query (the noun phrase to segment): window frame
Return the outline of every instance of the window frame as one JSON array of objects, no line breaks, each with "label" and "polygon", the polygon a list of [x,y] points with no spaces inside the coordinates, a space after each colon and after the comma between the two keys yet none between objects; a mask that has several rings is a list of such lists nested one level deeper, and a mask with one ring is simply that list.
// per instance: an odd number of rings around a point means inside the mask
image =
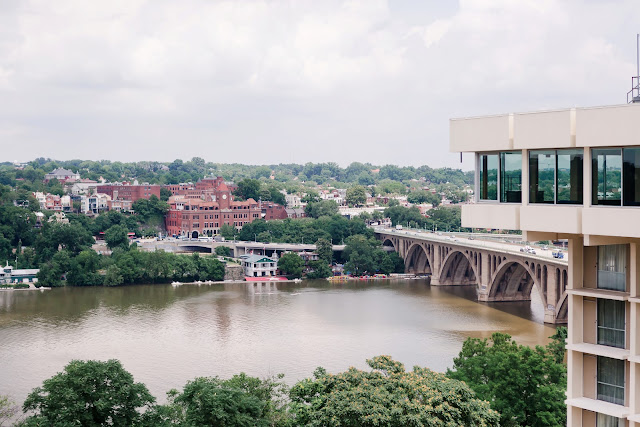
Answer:
[{"label": "window frame", "polygon": [[[596,344],[614,348],[618,348],[625,349],[627,344],[626,340],[627,314],[627,306],[625,301],[621,301],[598,298],[596,302]],[[623,318],[624,328],[622,329],[606,326],[601,325],[599,316],[600,310],[599,304],[605,301],[611,301],[622,304],[623,308]],[[618,332],[622,332],[623,339],[622,346],[611,345],[607,344],[602,344],[599,339],[599,335],[600,329]]]},{"label": "window frame", "polygon": [[[617,405],[624,406],[626,401],[627,395],[626,384],[627,386],[627,365],[624,360],[617,359],[611,358],[604,356],[597,356],[596,367],[596,400],[611,403]],[[606,359],[615,361],[618,363],[622,363],[623,369],[623,373],[622,378],[623,380],[622,385],[607,383],[599,380],[600,366],[601,360]],[[618,388],[623,390],[623,399],[622,403],[618,403],[602,399],[599,398],[599,390],[598,390],[600,383],[606,386]]]},{"label": "window frame", "polygon": [[[584,175],[585,161],[585,150],[582,148],[562,148],[556,149],[553,148],[549,149],[536,149],[528,150],[527,166],[528,180],[528,188],[527,190],[529,195],[528,204],[537,205],[544,205],[577,206],[585,206],[585,191],[584,178],[582,175],[582,187],[580,190],[582,201],[577,203],[560,201],[558,199],[558,161],[559,155],[562,155],[572,151],[581,151],[582,157],[582,169],[579,174]],[[531,158],[534,153],[553,152],[554,159],[553,162],[553,200],[549,202],[539,202],[533,201],[531,190],[532,186],[531,167]],[[571,171],[569,177],[571,180]]]},{"label": "window frame", "polygon": [[[474,198],[476,203],[520,205],[522,204],[522,179],[524,171],[521,165],[520,171],[521,177],[520,184],[521,202],[513,202],[501,201],[501,194],[502,190],[501,186],[502,172],[501,174],[502,164],[501,155],[507,153],[520,153],[522,159],[523,150],[503,150],[499,151],[488,151],[476,152],[475,162],[474,185]],[[495,155],[497,159],[496,176],[496,199],[481,199],[481,185],[480,181],[481,175],[481,161],[482,157],[487,155]]]}]

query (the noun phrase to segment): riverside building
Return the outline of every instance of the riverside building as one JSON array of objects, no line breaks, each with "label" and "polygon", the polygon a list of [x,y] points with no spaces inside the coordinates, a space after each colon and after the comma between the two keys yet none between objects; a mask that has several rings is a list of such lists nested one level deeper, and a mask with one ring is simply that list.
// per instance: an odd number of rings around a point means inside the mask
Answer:
[{"label": "riverside building", "polygon": [[[450,150],[456,152],[471,152],[475,154],[475,201],[462,207],[462,225],[466,227],[522,230],[525,241],[569,239],[567,298],[561,304],[567,304],[568,324],[567,356],[568,370],[567,409],[569,426],[619,426],[640,427],[640,180],[640,103],[626,105],[510,114],[482,117],[450,120]],[[484,270],[489,271],[489,260],[482,260]]]}]

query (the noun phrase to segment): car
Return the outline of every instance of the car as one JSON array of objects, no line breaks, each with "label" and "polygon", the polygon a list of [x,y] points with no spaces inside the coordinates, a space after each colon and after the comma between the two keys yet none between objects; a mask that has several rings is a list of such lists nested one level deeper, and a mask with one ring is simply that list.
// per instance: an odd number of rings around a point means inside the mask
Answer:
[{"label": "car", "polygon": [[474,240],[474,237],[472,236],[468,236],[468,240]]},{"label": "car", "polygon": [[562,259],[564,259],[564,253],[558,250],[559,251],[552,252],[552,254],[553,258]]}]

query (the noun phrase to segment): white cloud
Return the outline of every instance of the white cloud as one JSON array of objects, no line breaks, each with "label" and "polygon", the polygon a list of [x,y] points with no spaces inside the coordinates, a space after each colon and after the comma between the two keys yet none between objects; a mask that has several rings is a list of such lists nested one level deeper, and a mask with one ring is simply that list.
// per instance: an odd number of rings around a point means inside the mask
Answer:
[{"label": "white cloud", "polygon": [[2,150],[10,157],[26,159],[42,155],[56,158],[85,157],[128,160],[188,158],[195,155],[218,161],[260,163],[321,161],[453,165],[458,157],[447,153],[449,116],[623,102],[634,66],[635,21],[640,5],[636,0],[619,0],[613,4],[577,0],[501,1],[462,0],[454,11],[448,5],[411,3],[402,8],[382,0],[342,1],[288,1],[122,0],[106,2],[25,0],[0,5],[0,113],[9,129],[21,129],[20,133],[2,133]]}]

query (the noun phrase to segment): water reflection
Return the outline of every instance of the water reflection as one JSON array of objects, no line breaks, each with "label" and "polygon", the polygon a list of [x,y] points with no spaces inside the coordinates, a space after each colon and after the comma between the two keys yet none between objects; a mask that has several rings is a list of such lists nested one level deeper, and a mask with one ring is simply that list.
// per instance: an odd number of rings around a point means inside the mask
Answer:
[{"label": "water reflection", "polygon": [[267,284],[237,283],[190,286],[153,285],[110,288],[63,288],[44,292],[32,291],[0,292],[0,358],[4,361],[0,371],[0,394],[10,393],[20,402],[31,389],[60,370],[72,359],[120,359],[137,380],[145,382],[155,396],[163,400],[165,392],[197,376],[216,375],[227,377],[241,371],[261,377],[282,372],[290,383],[310,375],[318,365],[335,372],[353,366],[365,368],[365,359],[380,354],[389,354],[409,366],[421,364],[443,372],[452,362],[466,337],[487,337],[494,331],[508,332],[524,345],[544,344],[554,330],[542,324],[542,302],[485,304],[476,303],[473,287],[430,287],[420,280],[398,281],[331,283],[325,281]]}]

